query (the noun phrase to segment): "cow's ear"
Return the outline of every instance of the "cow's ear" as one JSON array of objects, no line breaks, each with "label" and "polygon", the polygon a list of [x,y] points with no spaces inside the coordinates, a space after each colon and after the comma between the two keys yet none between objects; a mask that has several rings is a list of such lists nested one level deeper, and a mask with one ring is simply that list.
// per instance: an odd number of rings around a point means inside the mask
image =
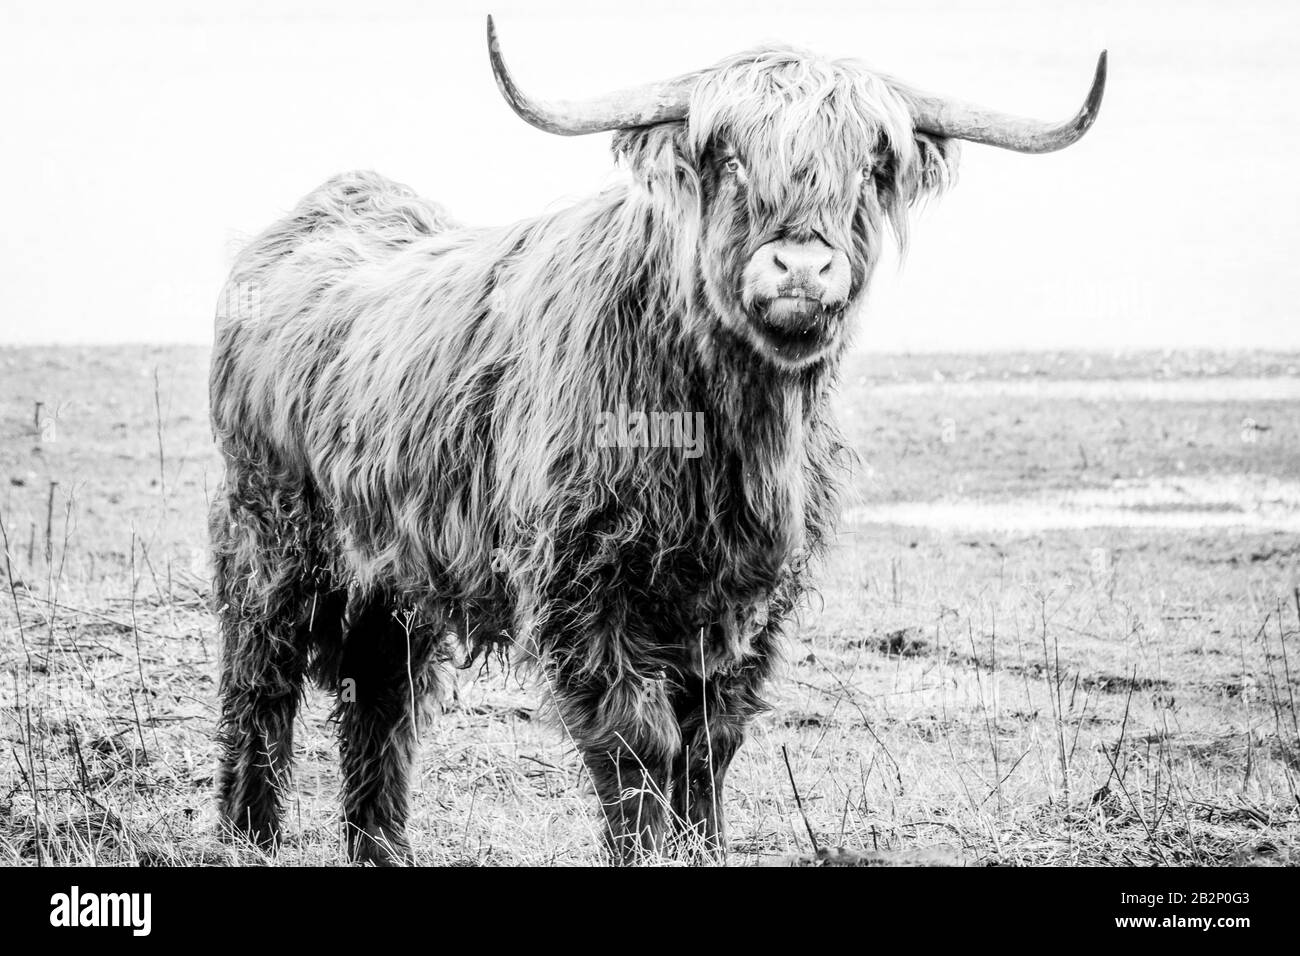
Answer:
[{"label": "cow's ear", "polygon": [[956,140],[915,132],[912,143],[905,143],[903,149],[884,148],[874,178],[881,206],[891,225],[901,248],[906,249],[910,230],[910,210],[920,202],[945,190],[955,179],[960,147]]},{"label": "cow's ear", "polygon": [[918,132],[914,135],[917,151],[912,195],[908,197],[909,202],[914,202],[921,197],[941,193],[955,181],[960,153],[959,141],[945,137],[940,137]]},{"label": "cow's ear", "polygon": [[667,123],[619,131],[614,135],[613,150],[617,161],[626,166],[634,178],[648,188],[677,182],[682,173],[683,164],[687,164],[685,128],[683,123]]},{"label": "cow's ear", "polygon": [[892,217],[900,216],[921,200],[942,193],[955,179],[959,154],[958,141],[923,133],[915,133],[913,141],[901,150],[882,143],[879,163],[875,170],[874,178],[883,204]]}]

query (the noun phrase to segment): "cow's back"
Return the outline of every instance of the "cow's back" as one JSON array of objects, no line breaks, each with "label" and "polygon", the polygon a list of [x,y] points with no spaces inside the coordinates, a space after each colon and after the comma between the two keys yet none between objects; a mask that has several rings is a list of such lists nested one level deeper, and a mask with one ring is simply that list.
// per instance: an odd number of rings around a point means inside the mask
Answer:
[{"label": "cow's back", "polygon": [[411,189],[372,172],[351,172],[334,177],[303,198],[291,212],[251,241],[236,258],[218,304],[210,380],[211,414],[215,435],[224,448],[258,442],[291,465],[297,450],[275,439],[284,436],[284,415],[302,414],[305,391],[337,352],[346,337],[346,314],[334,314],[319,306],[358,270],[384,263],[416,242],[427,242],[458,227],[441,206],[419,196]]}]

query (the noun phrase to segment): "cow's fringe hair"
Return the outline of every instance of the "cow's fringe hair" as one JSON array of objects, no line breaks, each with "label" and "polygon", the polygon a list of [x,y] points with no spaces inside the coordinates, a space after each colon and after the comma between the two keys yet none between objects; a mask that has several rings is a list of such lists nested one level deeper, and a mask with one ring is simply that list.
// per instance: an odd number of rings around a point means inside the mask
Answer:
[{"label": "cow's fringe hair", "polygon": [[[327,181],[239,255],[226,299],[245,305],[218,321],[211,384],[212,421],[227,464],[226,486],[213,509],[220,600],[240,625],[287,604],[301,622],[324,593],[353,606],[375,594],[418,609],[428,624],[455,633],[471,653],[506,641],[568,682],[595,680],[627,692],[605,695],[604,711],[578,715],[597,739],[645,708],[674,673],[752,671],[756,687],[775,661],[777,631],[804,591],[806,564],[825,550],[834,528],[845,447],[827,411],[837,355],[805,371],[775,370],[719,327],[713,287],[731,281],[744,236],[710,218],[703,157],[722,140],[755,157],[749,216],[794,217],[834,200],[862,206],[853,226],[855,280],[864,287],[887,224],[905,243],[907,208],[923,193],[943,186],[956,159],[951,144],[913,132],[904,88],[855,64],[825,62],[792,50],[765,50],[726,60],[694,94],[689,121],[619,133],[614,148],[631,172],[626,181],[566,209],[499,228],[462,228],[438,206],[373,173],[352,173]],[[704,413],[704,454],[693,460],[676,448],[606,448],[596,440],[598,415],[620,408]],[[875,186],[860,205],[842,171],[858,157],[872,168]]]},{"label": "cow's fringe hair", "polygon": [[908,106],[914,91],[894,79],[872,71],[856,60],[827,61],[796,48],[777,48],[738,54],[708,73],[692,94],[688,143],[697,157],[720,135],[745,156],[761,155],[764,161],[752,170],[758,195],[781,196],[784,208],[776,212],[785,223],[825,204],[826,194],[846,189],[841,171],[867,159],[880,177],[875,214],[887,220],[900,246],[908,244],[909,206],[925,195],[939,193],[949,185],[957,162],[957,142],[916,133]]}]

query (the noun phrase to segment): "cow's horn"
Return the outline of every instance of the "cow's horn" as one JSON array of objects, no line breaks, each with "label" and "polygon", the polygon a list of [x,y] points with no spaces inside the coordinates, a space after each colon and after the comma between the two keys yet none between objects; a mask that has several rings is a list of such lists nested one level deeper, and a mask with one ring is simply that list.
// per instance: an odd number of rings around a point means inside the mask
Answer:
[{"label": "cow's horn", "polygon": [[664,82],[650,84],[583,101],[541,102],[522,92],[511,77],[502,57],[492,17],[487,17],[487,35],[490,60],[497,84],[504,98],[521,118],[539,129],[561,135],[578,135],[680,120],[687,116],[691,93],[702,74],[692,73]]},{"label": "cow's horn", "polygon": [[913,94],[914,126],[919,131],[1029,153],[1046,153],[1069,146],[1084,135],[1096,119],[1104,92],[1107,70],[1107,54],[1104,50],[1099,57],[1092,87],[1082,108],[1073,118],[1063,123],[1054,124],[988,110],[955,101],[922,94]]}]

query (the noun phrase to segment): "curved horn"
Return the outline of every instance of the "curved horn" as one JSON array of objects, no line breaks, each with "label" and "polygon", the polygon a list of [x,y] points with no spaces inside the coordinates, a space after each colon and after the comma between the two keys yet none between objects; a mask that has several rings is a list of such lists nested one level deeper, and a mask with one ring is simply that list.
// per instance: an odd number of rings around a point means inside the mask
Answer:
[{"label": "curved horn", "polygon": [[686,118],[691,92],[702,74],[693,73],[663,82],[649,84],[583,101],[557,101],[549,103],[535,99],[522,92],[509,74],[501,54],[493,19],[487,16],[487,35],[490,61],[497,84],[504,98],[522,119],[541,130],[560,135],[578,135],[680,120]]},{"label": "curved horn", "polygon": [[1097,117],[1104,90],[1107,71],[1107,54],[1104,50],[1099,57],[1092,87],[1082,108],[1073,118],[1063,123],[1056,124],[1005,114],[926,94],[913,94],[914,127],[919,131],[941,136],[960,139],[1026,153],[1045,153],[1061,149],[1074,143],[1086,133]]}]

